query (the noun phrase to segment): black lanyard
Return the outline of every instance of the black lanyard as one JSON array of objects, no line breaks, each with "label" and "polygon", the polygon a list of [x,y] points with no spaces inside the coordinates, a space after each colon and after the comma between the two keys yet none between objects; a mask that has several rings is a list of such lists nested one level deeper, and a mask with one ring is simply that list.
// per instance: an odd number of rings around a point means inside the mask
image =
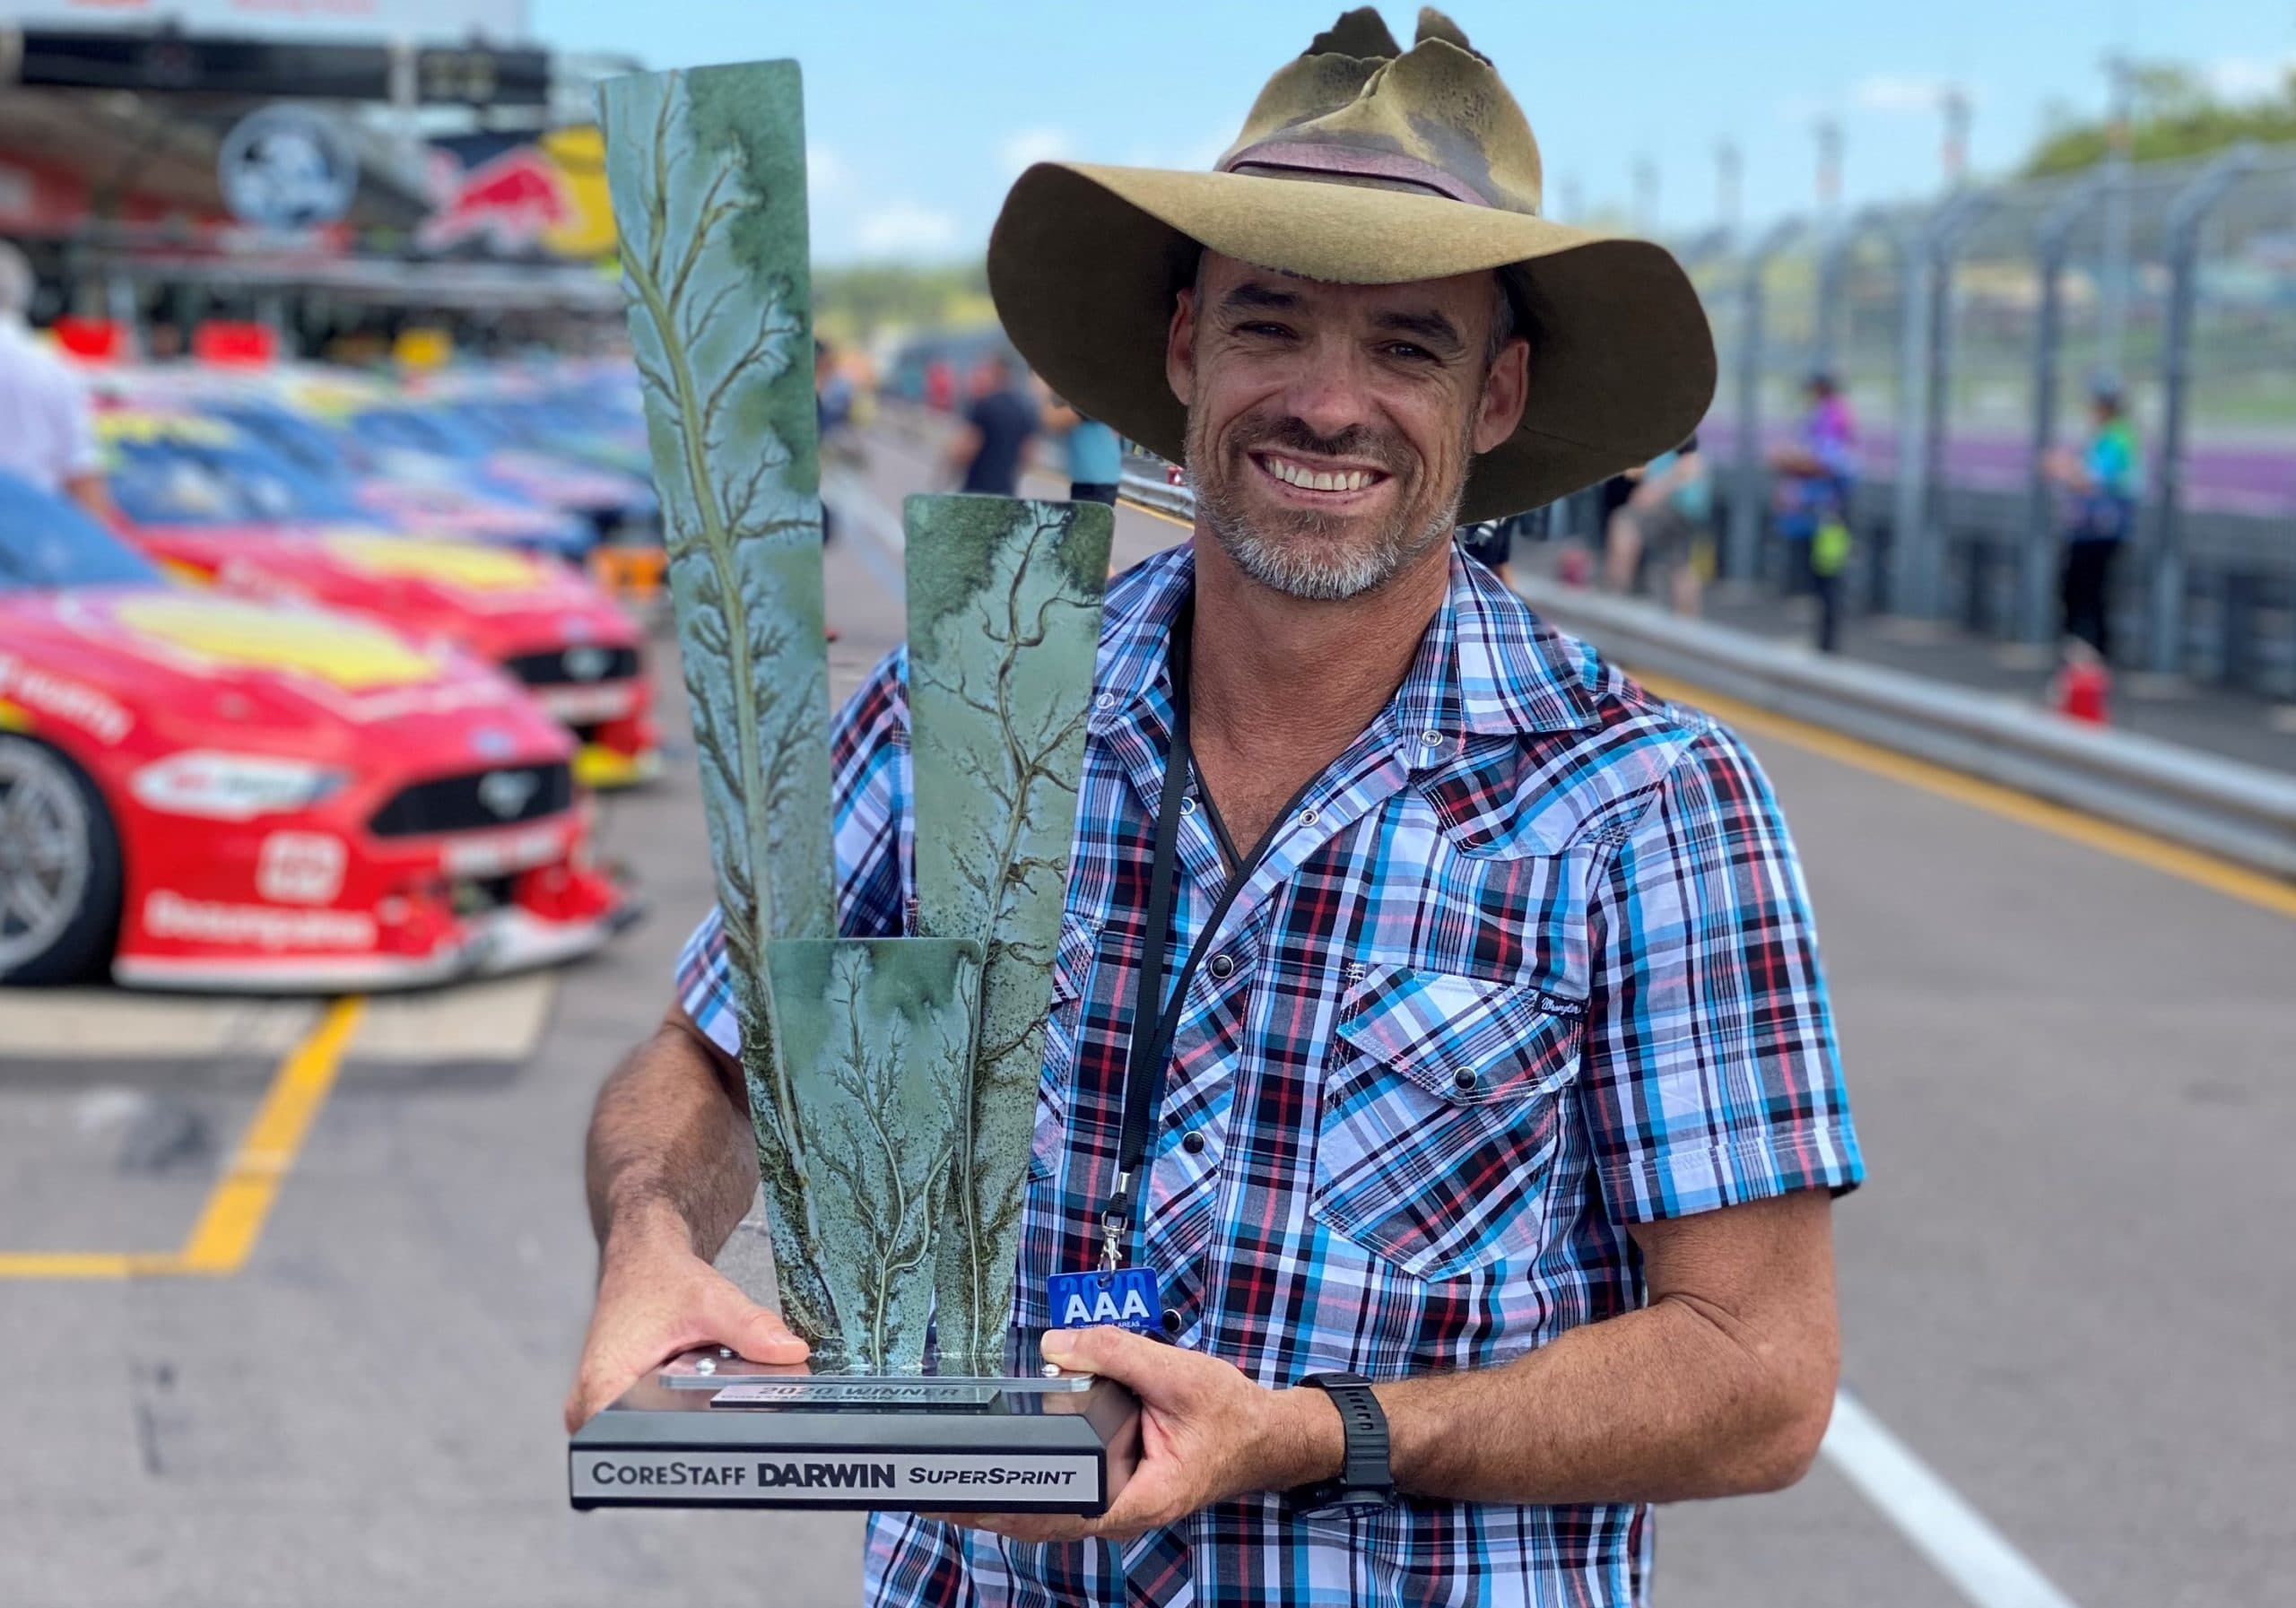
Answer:
[{"label": "black lanyard", "polygon": [[1281,827],[1315,778],[1274,819],[1249,855],[1234,862],[1228,882],[1186,958],[1168,1002],[1163,988],[1166,953],[1172,938],[1177,900],[1177,837],[1193,762],[1189,739],[1189,683],[1193,613],[1192,597],[1174,622],[1169,652],[1172,734],[1156,819],[1148,900],[1144,917],[1144,945],[1134,995],[1115,1184],[1101,1213],[1103,1270],[1113,1270],[1125,1260],[1120,1247],[1138,1215],[1138,1183],[1162,1085],[1188,989],[1207,947]]}]

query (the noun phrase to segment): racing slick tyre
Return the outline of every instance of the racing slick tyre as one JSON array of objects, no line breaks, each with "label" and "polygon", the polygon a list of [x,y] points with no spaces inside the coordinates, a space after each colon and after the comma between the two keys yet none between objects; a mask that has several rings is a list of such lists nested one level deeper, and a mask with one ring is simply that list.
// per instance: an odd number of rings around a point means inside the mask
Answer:
[{"label": "racing slick tyre", "polygon": [[122,895],[122,857],[117,833],[95,785],[72,760],[50,745],[22,734],[0,732],[0,984],[57,984],[81,980],[108,957],[116,937]]}]

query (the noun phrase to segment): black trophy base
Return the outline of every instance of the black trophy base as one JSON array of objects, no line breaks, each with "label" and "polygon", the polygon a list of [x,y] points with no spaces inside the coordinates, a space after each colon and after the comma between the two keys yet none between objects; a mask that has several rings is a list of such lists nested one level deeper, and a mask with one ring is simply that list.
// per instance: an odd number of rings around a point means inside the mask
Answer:
[{"label": "black trophy base", "polygon": [[574,1434],[569,1453],[572,1507],[708,1507],[951,1512],[1102,1513],[1137,1465],[1140,1439],[1138,1402],[1127,1388],[1110,1379],[1070,1375],[1049,1378],[865,1378],[816,1376],[713,1352],[682,1356],[640,1382]]}]

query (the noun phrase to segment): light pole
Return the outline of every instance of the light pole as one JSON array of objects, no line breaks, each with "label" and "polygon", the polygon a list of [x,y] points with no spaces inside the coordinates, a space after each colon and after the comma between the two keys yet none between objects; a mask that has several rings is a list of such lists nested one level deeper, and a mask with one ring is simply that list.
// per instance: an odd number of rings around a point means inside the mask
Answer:
[{"label": "light pole", "polygon": [[1716,146],[1718,226],[1726,239],[1735,240],[1741,223],[1743,162],[1740,150],[1735,142],[1725,139]]},{"label": "light pole", "polygon": [[1972,109],[1969,94],[1958,85],[1946,85],[1942,93],[1941,103],[1944,122],[1942,158],[1945,190],[1950,194],[1961,188],[1968,181],[1970,136]]},{"label": "light pole", "polygon": [[2105,373],[2118,377],[2123,369],[2130,282],[2134,66],[2126,56],[2115,54],[2104,63],[2110,84],[2108,120],[2100,312],[2100,365]]},{"label": "light pole", "polygon": [[1818,152],[1816,180],[1817,209],[1822,224],[1831,224],[1838,213],[1842,196],[1843,129],[1838,117],[1829,115],[1819,119],[1814,129]]}]

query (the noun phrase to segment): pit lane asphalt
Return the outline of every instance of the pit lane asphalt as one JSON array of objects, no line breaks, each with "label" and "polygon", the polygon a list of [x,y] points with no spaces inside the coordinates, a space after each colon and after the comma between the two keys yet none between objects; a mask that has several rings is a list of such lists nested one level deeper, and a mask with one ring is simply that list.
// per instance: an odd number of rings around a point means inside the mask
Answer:
[{"label": "pit lane asphalt", "polygon": [[[1874,1181],[1837,1210],[1848,1386],[2074,1604],[2137,1604],[2286,1601],[2296,1564],[2296,1394],[2286,1365],[2296,1275],[2285,1242],[2296,1213],[2296,922],[1762,734],[1755,736],[1803,846],[1842,1023],[1850,1085]],[[665,1004],[669,961],[710,886],[691,764],[682,758],[661,787],[610,803],[604,841],[641,877],[655,915],[607,954],[560,975],[530,1049],[454,1054],[455,1030],[419,1029],[352,1047],[244,1269],[234,1277],[0,1282],[0,1604],[836,1604],[854,1600],[859,1521],[838,1517],[567,1512],[558,1407],[587,1308],[591,1256],[579,1195],[578,1141],[598,1078]],[[212,1004],[169,1036],[189,1048],[73,1058],[49,1039],[20,1056],[0,1043],[0,1250],[173,1244],[262,1092],[281,1048],[243,1006]],[[1787,1495],[1663,1510],[1655,1599],[1662,1604],[1930,1606],[1961,1600],[1944,1577],[1831,1460]],[[829,557],[833,675],[841,692],[899,636],[898,561],[885,526],[927,474],[922,455],[890,437],[874,443],[865,487],[878,512],[850,515]],[[1120,551],[1135,557],[1179,533],[1127,509]],[[95,995],[59,1006],[94,1025],[119,1005]],[[757,1277],[753,1239],[741,1238],[727,1262]],[[400,1058],[410,1036],[436,1052],[419,1066]]]}]

